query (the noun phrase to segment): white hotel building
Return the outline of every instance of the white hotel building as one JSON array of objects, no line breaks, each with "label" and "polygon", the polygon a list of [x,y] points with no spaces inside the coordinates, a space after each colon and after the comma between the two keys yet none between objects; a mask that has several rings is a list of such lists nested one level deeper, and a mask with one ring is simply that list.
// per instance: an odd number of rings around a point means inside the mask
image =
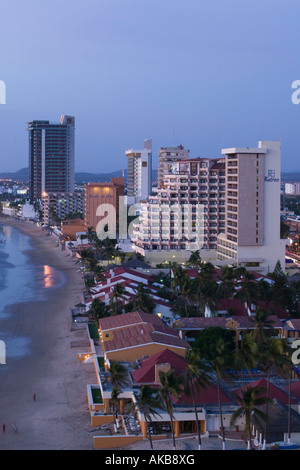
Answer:
[{"label": "white hotel building", "polygon": [[285,265],[285,241],[280,239],[280,189],[281,167],[281,143],[277,141],[258,141],[258,148],[239,148],[223,149],[222,152],[225,157],[226,198],[225,211],[226,215],[225,232],[218,237],[217,255],[219,260],[226,260],[233,264],[243,265],[263,274],[273,271],[278,260],[279,260],[283,269]]},{"label": "white hotel building", "polygon": [[127,203],[132,204],[139,203],[139,201],[148,197],[152,190],[152,140],[148,139],[143,142],[143,150],[138,150],[130,149],[125,152],[127,159],[128,166],[127,175]]},{"label": "white hotel building", "polygon": [[225,230],[225,159],[216,160],[207,158],[195,158],[169,162],[163,179],[156,195],[141,203],[139,222],[136,227],[132,240],[135,244],[136,250],[143,254],[151,251],[164,252],[163,257],[166,251],[203,249],[208,250],[217,250],[217,235]]},{"label": "white hotel building", "polygon": [[135,245],[135,250],[146,256],[157,260],[159,253],[161,261],[166,260],[171,252],[176,258],[187,259],[190,251],[199,250],[202,258],[207,259],[217,265],[227,264],[244,266],[264,274],[274,270],[276,264],[279,259],[283,270],[285,265],[285,241],[280,239],[280,187],[281,165],[281,143],[277,141],[260,141],[257,148],[234,148],[221,150],[224,157],[220,159],[198,158],[168,162],[164,177],[156,196],[152,196],[142,203],[139,221],[136,225],[132,240]]}]

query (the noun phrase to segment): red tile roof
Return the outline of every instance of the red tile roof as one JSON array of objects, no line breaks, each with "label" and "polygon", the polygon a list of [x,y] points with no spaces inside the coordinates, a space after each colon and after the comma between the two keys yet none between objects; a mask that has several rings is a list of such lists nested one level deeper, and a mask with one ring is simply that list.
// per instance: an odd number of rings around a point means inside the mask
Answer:
[{"label": "red tile roof", "polygon": [[[291,393],[295,398],[299,400],[300,398],[300,380],[298,380],[296,381],[291,383]],[[289,386],[286,386],[285,389],[288,393]]]},{"label": "red tile roof", "polygon": [[[219,403],[218,398],[218,394],[217,387],[215,384],[211,384],[204,388],[199,388],[199,390],[195,389],[195,402],[199,405],[216,405]],[[180,406],[193,406],[193,401],[192,396],[182,395],[178,397],[172,397],[173,404]],[[228,404],[233,403],[233,400],[229,397],[225,391],[221,389],[220,392],[220,399],[222,404]]]},{"label": "red tile roof", "polygon": [[[172,351],[168,349],[167,349],[147,358],[141,362],[140,368],[132,372],[132,377],[135,383],[140,384],[149,384],[153,385],[155,382],[155,365],[160,364],[170,364],[171,369],[178,375],[184,371],[186,367],[186,363],[185,359]],[[217,388],[214,384],[211,384],[206,387],[197,390],[195,386],[195,397],[197,405],[214,405],[218,404],[218,397]],[[183,393],[183,394],[178,397],[172,396],[173,405],[184,406],[189,406],[193,405],[193,398]],[[223,404],[228,404],[234,401],[221,389],[220,397]]]},{"label": "red tile roof", "polygon": [[[228,323],[231,319],[236,322],[237,322],[240,328],[245,329],[253,327],[254,316],[238,316],[240,315],[226,316],[225,315],[221,317],[183,317],[179,319],[177,324],[177,328],[186,329],[204,329],[213,326],[219,326],[225,328]],[[280,328],[283,326],[279,318],[275,315],[270,315],[269,320],[273,321],[273,327]]]},{"label": "red tile roof", "polygon": [[[271,399],[275,399],[279,402],[286,405],[289,403],[289,399],[288,394],[285,390],[278,387],[270,382],[269,385],[269,398]],[[259,395],[261,397],[265,397],[267,392],[267,380],[264,378],[262,378],[245,385],[247,386],[246,387],[250,386],[251,387],[258,387],[264,389]],[[240,398],[242,395],[242,387],[240,387],[232,392],[232,394]],[[292,405],[297,403],[292,397],[291,401]]]},{"label": "red tile roof", "polygon": [[114,339],[103,342],[106,354],[108,352],[125,349],[127,350],[132,348],[149,344],[158,343],[167,346],[177,347],[183,349],[189,348],[189,344],[185,340],[181,339],[176,331],[170,328],[148,323],[137,324],[120,329],[114,331],[113,338]]},{"label": "red tile roof", "polygon": [[147,358],[140,363],[140,368],[132,372],[132,377],[135,383],[152,384],[155,382],[155,365],[168,363],[175,372],[176,373],[180,373],[186,369],[186,363],[185,359],[172,351],[168,349],[162,351]]},{"label": "red tile roof", "polygon": [[99,320],[99,326],[102,331],[107,330],[118,328],[127,327],[133,325],[147,323],[151,323],[151,324],[163,327],[164,324],[160,317],[154,314],[147,313],[140,311],[134,311],[136,312],[131,312],[113,316],[103,318]]}]

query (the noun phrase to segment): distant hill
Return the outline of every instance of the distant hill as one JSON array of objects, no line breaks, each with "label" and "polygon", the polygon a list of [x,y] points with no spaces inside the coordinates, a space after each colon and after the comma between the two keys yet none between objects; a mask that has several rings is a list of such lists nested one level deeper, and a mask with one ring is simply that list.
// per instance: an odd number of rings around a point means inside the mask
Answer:
[{"label": "distant hill", "polygon": [[21,181],[25,183],[28,182],[29,178],[29,170],[28,168],[24,168],[20,170],[19,170],[16,172],[6,172],[0,173],[0,179],[10,179],[14,181]]},{"label": "distant hill", "polygon": [[[75,179],[77,184],[82,184],[90,182],[108,182],[113,177],[122,177],[122,170],[113,172],[97,174],[88,172],[75,172]],[[29,178],[29,168],[24,168],[15,172],[0,173],[0,179],[10,179],[14,181],[21,181],[28,184]],[[300,172],[282,172],[281,178],[283,182],[300,182]],[[154,182],[157,178],[157,170],[153,170],[152,176]],[[125,179],[126,181],[127,174],[127,170],[124,170]]]},{"label": "distant hill", "polygon": [[[122,177],[122,170],[109,173],[96,174],[87,172],[75,172],[75,179],[77,184],[84,184],[90,182],[109,182],[112,177]],[[10,179],[14,181],[18,181],[28,183],[29,179],[29,168],[24,168],[16,172],[12,172],[0,173],[0,179]],[[154,182],[157,177],[157,170],[153,170],[152,178]],[[125,181],[127,176],[127,170],[124,171]]]}]

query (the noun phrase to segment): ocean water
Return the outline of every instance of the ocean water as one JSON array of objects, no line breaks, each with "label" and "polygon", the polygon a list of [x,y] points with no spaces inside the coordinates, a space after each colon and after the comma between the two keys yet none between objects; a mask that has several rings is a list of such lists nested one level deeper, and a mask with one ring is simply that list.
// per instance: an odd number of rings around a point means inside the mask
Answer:
[{"label": "ocean water", "polygon": [[[15,322],[18,323],[18,316],[22,315],[23,311],[22,306],[23,302],[45,300],[49,291],[58,287],[63,283],[63,274],[51,267],[51,262],[36,264],[29,255],[30,250],[34,249],[30,237],[22,233],[18,230],[8,225],[0,224],[0,336],[0,340],[5,342],[6,346],[6,354],[11,357],[22,355],[29,351],[29,338],[18,337],[14,332],[4,330],[3,325],[10,316],[15,315]],[[10,305],[17,305],[17,309],[10,310]],[[1,240],[5,240],[4,244]]]}]

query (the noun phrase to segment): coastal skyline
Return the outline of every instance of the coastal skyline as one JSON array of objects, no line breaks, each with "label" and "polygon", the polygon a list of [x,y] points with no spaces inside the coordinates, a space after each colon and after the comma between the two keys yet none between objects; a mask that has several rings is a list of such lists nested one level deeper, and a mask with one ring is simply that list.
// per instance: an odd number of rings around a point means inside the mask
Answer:
[{"label": "coastal skyline", "polygon": [[0,34],[2,49],[0,80],[6,84],[6,104],[0,105],[3,138],[1,139],[2,171],[13,172],[28,165],[27,121],[36,119],[57,120],[57,115],[68,114],[76,117],[76,130],[75,169],[80,172],[107,173],[126,168],[125,150],[138,147],[143,140],[153,138],[153,168],[157,167],[159,147],[183,144],[189,150],[192,157],[220,158],[222,148],[255,144],[258,139],[282,141],[282,171],[294,171],[298,169],[299,136],[298,129],[300,107],[292,102],[292,83],[300,78],[300,72],[297,59],[299,52],[299,32],[297,22],[300,5],[292,0],[279,5],[267,0],[263,2],[253,1],[249,6],[233,0],[224,3],[220,1],[205,3],[192,0],[184,4],[178,1],[99,1],[89,0],[84,9],[81,2],[75,0],[72,4],[55,1],[47,6],[33,0],[29,5],[17,0],[2,6],[3,23]]}]

